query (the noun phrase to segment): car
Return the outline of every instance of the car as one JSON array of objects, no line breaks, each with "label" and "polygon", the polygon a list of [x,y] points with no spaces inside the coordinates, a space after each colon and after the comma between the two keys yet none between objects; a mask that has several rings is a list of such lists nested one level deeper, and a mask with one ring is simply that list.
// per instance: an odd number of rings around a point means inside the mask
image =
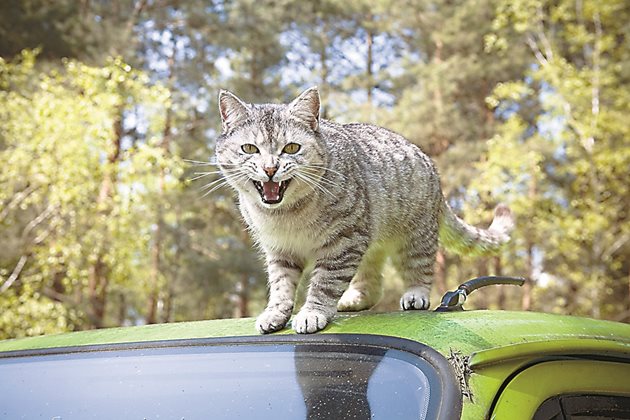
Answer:
[{"label": "car", "polygon": [[0,419],[38,418],[57,419],[218,419],[229,418],[278,419],[588,419],[630,419],[630,325],[620,323],[569,316],[528,312],[487,310],[461,311],[461,305],[469,291],[465,284],[444,297],[439,311],[340,314],[321,334],[300,335],[286,329],[274,334],[257,335],[253,318],[200,321],[95,330],[2,341],[0,345]]}]

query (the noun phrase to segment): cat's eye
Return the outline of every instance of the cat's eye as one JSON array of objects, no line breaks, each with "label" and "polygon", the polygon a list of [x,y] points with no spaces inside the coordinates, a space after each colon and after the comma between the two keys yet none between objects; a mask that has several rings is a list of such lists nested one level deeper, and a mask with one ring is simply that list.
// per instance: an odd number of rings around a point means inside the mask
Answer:
[{"label": "cat's eye", "polygon": [[259,152],[259,150],[255,145],[251,144],[245,144],[241,146],[242,151],[248,154],[254,154]]},{"label": "cat's eye", "polygon": [[299,144],[295,143],[289,143],[283,148],[283,152],[289,154],[294,154],[298,152],[301,148],[301,147]]}]

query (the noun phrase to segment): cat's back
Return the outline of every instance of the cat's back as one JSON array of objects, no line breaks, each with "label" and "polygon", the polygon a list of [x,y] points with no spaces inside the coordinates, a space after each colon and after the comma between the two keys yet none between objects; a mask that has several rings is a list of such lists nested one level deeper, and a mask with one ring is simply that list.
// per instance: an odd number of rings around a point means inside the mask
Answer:
[{"label": "cat's back", "polygon": [[420,148],[401,135],[388,129],[375,125],[364,123],[337,124],[326,121],[323,131],[331,152],[343,158],[351,157],[366,166],[366,170],[374,169],[383,171],[384,175],[393,170],[397,175],[433,176],[438,174],[432,161]]},{"label": "cat's back", "polygon": [[431,159],[417,146],[413,144],[397,133],[375,125],[358,123],[341,125],[333,123],[322,127],[322,133],[332,158],[332,166],[334,170],[344,175],[343,183],[345,190],[355,203],[363,200],[369,210],[370,225],[377,238],[398,237],[402,235],[401,226],[413,226],[423,215],[435,213],[440,201],[441,193],[438,173]]}]

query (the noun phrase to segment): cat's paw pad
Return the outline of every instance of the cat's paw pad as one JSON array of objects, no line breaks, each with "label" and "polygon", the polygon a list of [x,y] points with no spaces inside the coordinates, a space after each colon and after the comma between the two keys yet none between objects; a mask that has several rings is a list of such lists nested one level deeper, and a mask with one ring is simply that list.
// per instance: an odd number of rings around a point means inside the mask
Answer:
[{"label": "cat's paw pad", "polygon": [[337,306],[338,311],[344,312],[351,311],[359,311],[363,310],[368,309],[373,305],[369,301],[364,293],[358,290],[353,288],[348,288],[344,293],[338,303]]},{"label": "cat's paw pad", "polygon": [[406,292],[402,297],[400,301],[400,305],[403,310],[425,310],[429,308],[430,304],[429,298],[429,294],[427,291],[418,289],[413,289]]},{"label": "cat's paw pad", "polygon": [[277,331],[283,329],[286,325],[291,315],[291,311],[287,312],[284,312],[276,308],[267,308],[262,314],[257,317],[256,324],[256,328],[261,334],[265,334]]},{"label": "cat's paw pad", "polygon": [[292,319],[292,326],[295,331],[300,334],[313,333],[321,330],[326,327],[332,317],[320,311],[303,309]]}]

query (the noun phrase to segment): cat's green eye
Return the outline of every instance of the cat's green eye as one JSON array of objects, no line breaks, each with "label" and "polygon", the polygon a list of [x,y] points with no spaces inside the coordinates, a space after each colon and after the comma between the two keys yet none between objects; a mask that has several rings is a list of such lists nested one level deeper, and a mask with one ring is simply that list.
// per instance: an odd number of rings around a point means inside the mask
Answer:
[{"label": "cat's green eye", "polygon": [[250,154],[258,153],[259,151],[259,150],[255,145],[251,144],[245,144],[241,146],[241,148],[245,153]]},{"label": "cat's green eye", "polygon": [[289,154],[294,154],[298,152],[301,148],[301,147],[299,144],[295,143],[289,143],[283,148],[283,152]]}]

